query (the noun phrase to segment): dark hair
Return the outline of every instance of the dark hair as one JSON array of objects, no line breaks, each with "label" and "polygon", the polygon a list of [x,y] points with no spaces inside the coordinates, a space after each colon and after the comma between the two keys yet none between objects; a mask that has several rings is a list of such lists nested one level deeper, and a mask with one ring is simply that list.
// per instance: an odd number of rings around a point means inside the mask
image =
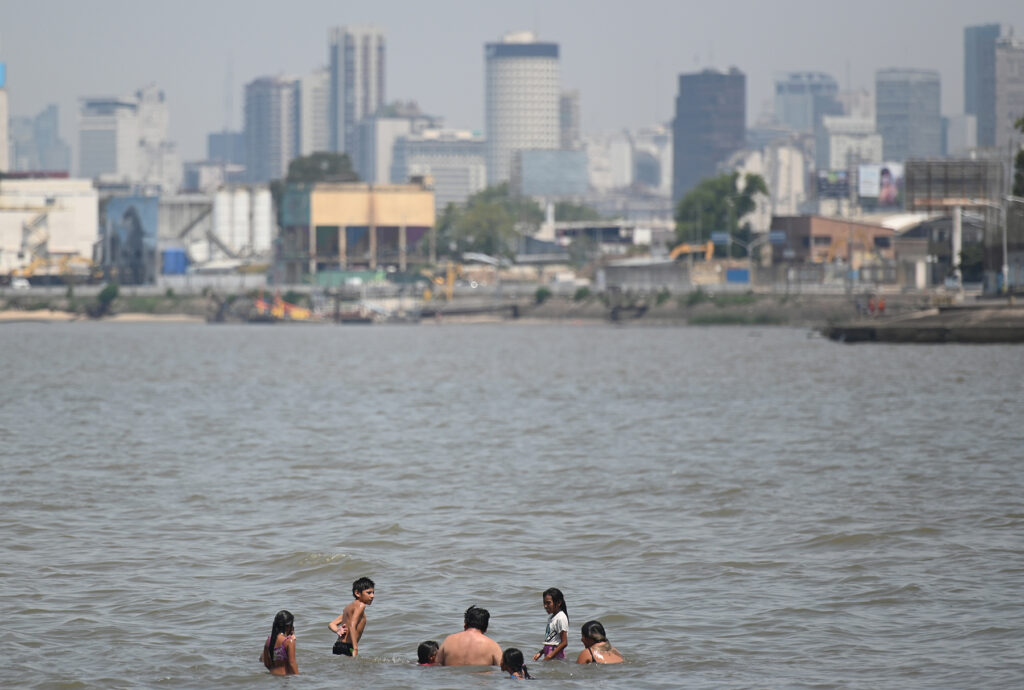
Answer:
[{"label": "dark hair", "polygon": [[466,610],[464,614],[464,624],[466,628],[474,628],[478,629],[482,632],[486,632],[488,626],[490,613],[485,609],[473,605]]},{"label": "dark hair", "polygon": [[567,614],[567,608],[563,594],[558,588],[551,587],[543,592],[542,597],[550,596],[560,611]]},{"label": "dark hair", "polygon": [[418,663],[423,664],[430,663],[431,657],[437,653],[439,646],[436,641],[430,640],[420,644],[417,649]]},{"label": "dark hair", "polygon": [[511,673],[517,673],[521,672],[525,678],[531,678],[524,661],[524,655],[519,649],[510,647],[504,650],[502,657],[502,666]]},{"label": "dark hair", "polygon": [[266,644],[268,657],[272,663],[274,659],[274,651],[278,634],[283,634],[287,635],[289,629],[293,628],[294,617],[288,610],[281,610],[275,616],[270,636]]},{"label": "dark hair", "polygon": [[581,629],[581,635],[596,642],[606,642],[607,639],[605,631],[601,623],[595,620],[585,622]]},{"label": "dark hair", "polygon": [[352,587],[354,597],[358,593],[375,587],[374,582],[369,578],[364,576],[354,581]]}]

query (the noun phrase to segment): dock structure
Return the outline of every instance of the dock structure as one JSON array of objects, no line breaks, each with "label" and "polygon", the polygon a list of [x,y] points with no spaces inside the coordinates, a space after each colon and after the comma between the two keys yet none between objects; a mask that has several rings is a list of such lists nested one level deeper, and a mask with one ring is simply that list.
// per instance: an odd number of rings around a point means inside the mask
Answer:
[{"label": "dock structure", "polygon": [[828,325],[820,330],[824,335],[834,341],[846,343],[878,342],[883,343],[919,343],[926,344],[949,343],[1003,344],[1010,343],[1024,343],[1024,306],[1013,304],[954,306],[932,309],[901,316],[862,319]]}]

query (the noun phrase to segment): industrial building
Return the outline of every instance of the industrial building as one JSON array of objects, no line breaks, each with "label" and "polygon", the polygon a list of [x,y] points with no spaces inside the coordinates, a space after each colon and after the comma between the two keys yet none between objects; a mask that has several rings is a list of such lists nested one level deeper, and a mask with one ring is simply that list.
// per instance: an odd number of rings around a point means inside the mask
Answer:
[{"label": "industrial building", "polygon": [[561,139],[559,46],[555,43],[538,41],[532,31],[506,34],[500,42],[485,44],[485,108],[488,184],[494,185],[511,180],[515,152],[523,150],[551,150],[559,148]]},{"label": "industrial building", "polygon": [[433,228],[435,220],[434,192],[424,184],[372,185],[365,183],[319,183],[314,185],[292,185],[286,190],[283,202],[280,244],[277,257],[283,282],[298,283],[307,280],[328,285],[346,270],[357,268],[375,269],[383,265],[391,265],[402,271],[406,271],[409,251]]},{"label": "industrial building", "polygon": [[47,177],[38,179],[3,179],[0,183],[0,275],[8,275],[14,272],[35,281],[59,280],[62,275],[87,275],[98,233],[98,194],[90,180]]}]

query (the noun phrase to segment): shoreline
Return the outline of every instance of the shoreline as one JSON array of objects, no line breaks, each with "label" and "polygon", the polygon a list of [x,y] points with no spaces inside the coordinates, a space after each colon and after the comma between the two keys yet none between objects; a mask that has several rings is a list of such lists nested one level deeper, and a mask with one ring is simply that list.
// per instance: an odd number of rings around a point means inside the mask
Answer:
[{"label": "shoreline", "polygon": [[153,314],[134,312],[119,313],[96,319],[77,313],[55,310],[14,310],[9,309],[0,311],[0,324],[23,323],[69,323],[73,322],[94,323],[206,323],[205,318],[184,314]]}]

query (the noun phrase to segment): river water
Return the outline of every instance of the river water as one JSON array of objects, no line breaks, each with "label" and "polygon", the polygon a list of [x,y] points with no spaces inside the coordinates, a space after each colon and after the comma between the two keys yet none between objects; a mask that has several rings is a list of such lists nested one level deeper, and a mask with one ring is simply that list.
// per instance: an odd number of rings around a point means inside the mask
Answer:
[{"label": "river water", "polygon": [[[378,688],[490,687],[506,682],[500,674],[413,666],[416,645],[460,630],[462,611],[472,603],[490,609],[492,637],[531,654],[542,644],[545,621],[540,592],[555,585],[566,594],[571,626],[569,657],[576,659],[581,623],[598,618],[629,663],[600,669],[559,662],[530,666],[534,676],[555,687],[832,687],[853,688],[1020,687],[1024,682],[1024,349],[1010,346],[841,346],[796,329],[662,328],[562,325],[436,325],[377,327],[74,324],[2,325],[0,585],[6,661],[0,668],[0,685],[25,687]],[[377,582],[359,659],[334,657],[326,624],[351,600],[351,581],[366,574]],[[295,613],[300,677],[270,678],[256,658],[280,608]]]}]

